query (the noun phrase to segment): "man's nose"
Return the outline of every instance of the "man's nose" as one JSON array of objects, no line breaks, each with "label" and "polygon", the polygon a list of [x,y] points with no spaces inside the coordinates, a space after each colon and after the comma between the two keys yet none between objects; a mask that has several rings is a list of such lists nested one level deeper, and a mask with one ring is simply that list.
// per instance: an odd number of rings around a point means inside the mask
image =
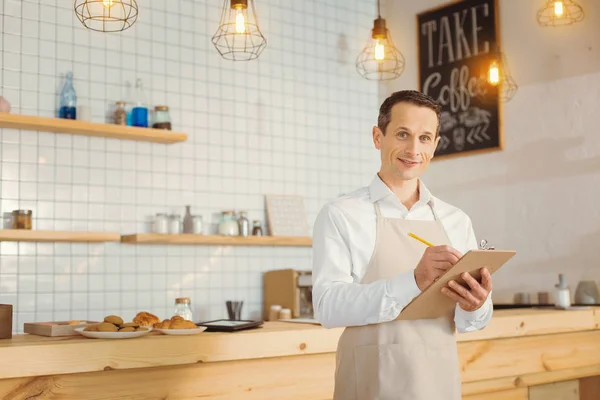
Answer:
[{"label": "man's nose", "polygon": [[408,142],[406,147],[405,149],[405,153],[411,155],[415,155],[417,152],[417,145],[416,140],[413,139]]}]

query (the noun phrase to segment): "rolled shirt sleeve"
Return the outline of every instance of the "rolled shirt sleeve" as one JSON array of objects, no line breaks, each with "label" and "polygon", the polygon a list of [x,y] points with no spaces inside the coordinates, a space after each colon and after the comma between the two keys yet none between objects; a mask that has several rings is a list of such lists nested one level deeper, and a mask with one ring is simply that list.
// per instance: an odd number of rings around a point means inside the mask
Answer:
[{"label": "rolled shirt sleeve", "polygon": [[395,276],[388,280],[381,280],[366,284],[355,283],[352,273],[352,260],[347,241],[347,230],[341,209],[329,204],[322,209],[315,222],[313,236],[313,305],[315,318],[326,328],[364,325],[389,321],[395,319],[403,308],[419,293],[412,270]]}]

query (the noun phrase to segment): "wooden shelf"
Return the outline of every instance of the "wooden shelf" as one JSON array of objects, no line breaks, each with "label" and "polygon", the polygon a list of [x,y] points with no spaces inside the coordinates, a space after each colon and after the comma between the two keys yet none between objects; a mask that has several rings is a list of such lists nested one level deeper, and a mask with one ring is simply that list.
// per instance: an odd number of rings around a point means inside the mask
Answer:
[{"label": "wooden shelf", "polygon": [[131,235],[125,235],[120,238],[123,243],[136,244],[154,244],[177,245],[219,245],[242,246],[287,246],[310,247],[313,240],[309,237],[287,237],[265,236],[251,236],[247,237],[233,236],[207,235],[185,234],[133,234]]},{"label": "wooden shelf", "polygon": [[52,231],[32,230],[10,229],[0,230],[0,241],[44,242],[119,242],[121,238],[120,233],[110,232],[98,232],[76,231]]},{"label": "wooden shelf", "polygon": [[20,129],[79,135],[101,137],[116,139],[142,141],[169,144],[187,140],[187,134],[157,129],[126,126],[111,124],[106,124],[92,123],[83,121],[35,116],[22,115],[6,113],[0,113],[0,128]]}]

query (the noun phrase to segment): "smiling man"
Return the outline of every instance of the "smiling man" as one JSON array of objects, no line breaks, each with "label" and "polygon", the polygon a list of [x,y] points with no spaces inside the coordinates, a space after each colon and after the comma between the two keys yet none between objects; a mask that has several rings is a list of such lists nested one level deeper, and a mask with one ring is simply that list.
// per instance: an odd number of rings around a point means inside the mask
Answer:
[{"label": "smiling man", "polygon": [[[455,333],[483,329],[492,317],[491,280],[489,272],[483,268],[481,284],[468,275],[468,289],[452,282],[443,292],[458,303],[452,314],[438,319],[407,321],[395,320],[404,307],[424,289],[458,261],[467,250],[478,248],[470,219],[463,211],[434,197],[419,178],[427,168],[439,141],[440,107],[433,99],[417,91],[398,91],[387,98],[380,107],[378,122],[372,133],[374,145],[381,155],[381,168],[369,185],[331,201],[323,207],[315,223],[313,237],[313,302],[316,319],[326,328],[345,327],[338,344],[336,365],[334,399],[387,400],[461,400],[461,385]],[[413,233],[434,245],[429,248],[409,235]]]}]

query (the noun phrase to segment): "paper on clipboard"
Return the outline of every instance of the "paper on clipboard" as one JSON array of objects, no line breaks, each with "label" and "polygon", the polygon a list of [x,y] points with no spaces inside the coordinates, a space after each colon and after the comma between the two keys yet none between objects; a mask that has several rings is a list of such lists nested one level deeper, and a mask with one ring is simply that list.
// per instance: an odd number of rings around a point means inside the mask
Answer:
[{"label": "paper on clipboard", "polygon": [[516,254],[516,251],[508,250],[471,250],[466,253],[457,263],[436,281],[434,282],[410,302],[400,313],[396,320],[434,319],[447,315],[456,307],[456,302],[442,293],[441,290],[451,279],[462,285],[467,285],[461,276],[466,271],[477,280],[481,281],[480,269],[484,267],[488,268],[490,275],[494,273]]}]

